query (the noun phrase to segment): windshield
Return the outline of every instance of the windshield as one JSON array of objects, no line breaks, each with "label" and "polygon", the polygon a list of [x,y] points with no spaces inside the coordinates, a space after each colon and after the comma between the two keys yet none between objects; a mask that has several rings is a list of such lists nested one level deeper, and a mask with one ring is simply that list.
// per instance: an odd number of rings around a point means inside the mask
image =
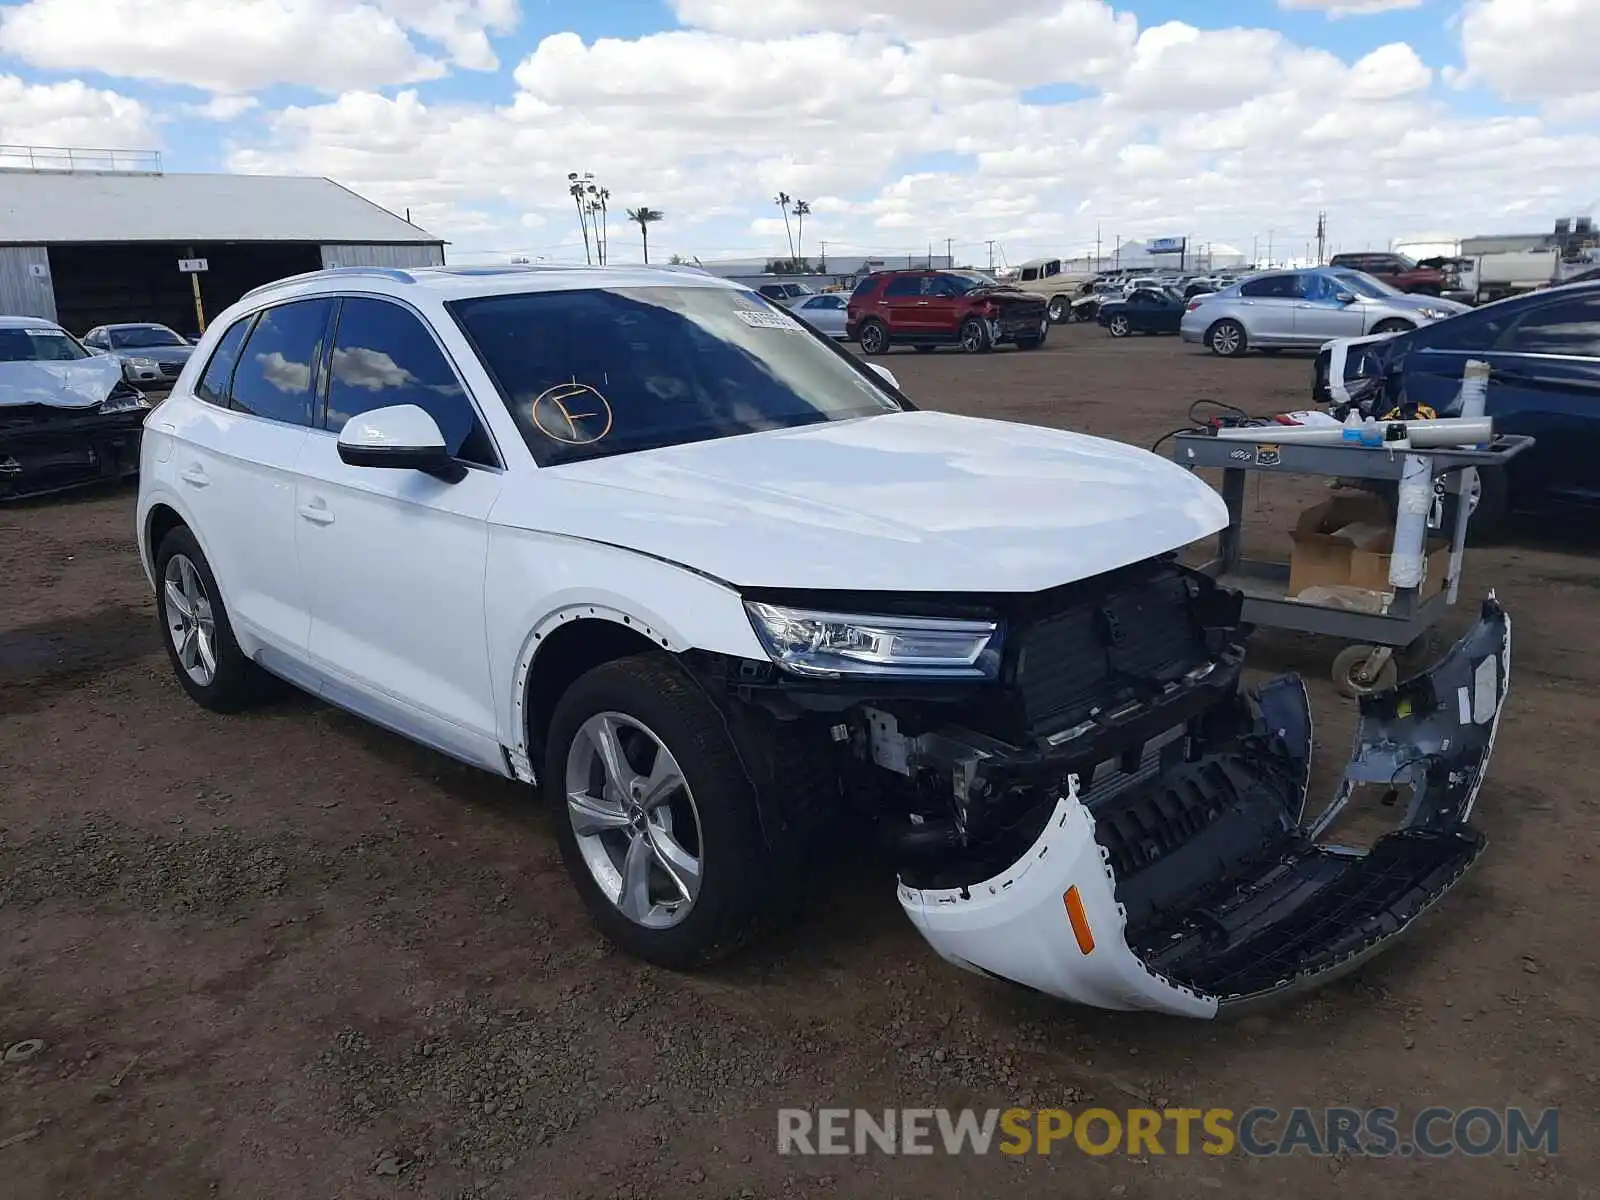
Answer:
[{"label": "windshield", "polygon": [[500,391],[537,463],[546,466],[711,439],[900,411],[900,406],[864,366],[792,317],[738,290],[708,287],[647,287],[539,292],[477,297],[448,304]]},{"label": "windshield", "polygon": [[109,334],[112,347],[120,349],[146,348],[187,345],[186,341],[174,331],[165,327],[152,325],[110,330]]},{"label": "windshield", "polygon": [[59,330],[41,327],[37,328],[0,328],[0,362],[73,361],[89,357],[88,352],[69,336]]},{"label": "windshield", "polygon": [[1380,299],[1403,294],[1398,290],[1369,275],[1359,272],[1349,271],[1336,273],[1335,277],[1343,287],[1364,297]]},{"label": "windshield", "polygon": [[946,283],[954,294],[959,295],[982,288],[994,288],[1000,286],[997,281],[981,272],[956,270],[940,272],[939,278]]}]

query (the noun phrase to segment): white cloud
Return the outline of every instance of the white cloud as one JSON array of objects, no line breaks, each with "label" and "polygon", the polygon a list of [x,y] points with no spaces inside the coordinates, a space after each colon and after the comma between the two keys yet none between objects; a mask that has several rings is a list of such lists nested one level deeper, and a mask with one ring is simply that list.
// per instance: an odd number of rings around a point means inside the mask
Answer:
[{"label": "white cloud", "polygon": [[1421,7],[1425,0],[1278,0],[1279,7],[1288,10],[1301,10],[1322,11],[1332,18],[1353,15],[1371,15],[1391,11]]},{"label": "white cloud", "polygon": [[[1272,31],[1170,22],[1147,28],[1098,0],[1017,0],[991,9],[942,0],[677,0],[676,13],[692,27],[627,39],[550,35],[524,56],[497,104],[431,101],[425,89],[379,90],[385,84],[443,68],[427,47],[468,67],[486,63],[494,48],[474,35],[504,28],[516,15],[510,0],[324,0],[324,10],[393,30],[395,41],[317,51],[344,56],[322,84],[343,89],[329,100],[260,114],[259,135],[232,148],[235,170],[325,173],[467,248],[547,242],[533,254],[582,259],[567,172],[591,170],[612,189],[616,257],[636,257],[638,242],[621,231],[624,209],[646,203],[669,214],[650,239],[658,254],[783,253],[787,239],[770,198],[779,190],[811,199],[805,247],[911,253],[952,236],[971,258],[993,237],[1011,254],[1082,251],[1101,227],[1105,241],[1177,234],[1248,247],[1256,234],[1301,248],[1325,207],[1335,243],[1358,248],[1423,225],[1477,232],[1586,204],[1600,147],[1582,91],[1542,92],[1561,119],[1463,117],[1431,89],[1433,71],[1407,43],[1386,44],[1354,62]],[[1467,67],[1495,87],[1525,86],[1506,53],[1485,56],[1472,23],[1504,12],[1501,0],[1476,0],[1461,26]],[[237,54],[262,79],[314,73],[284,57],[300,43],[283,28]],[[238,62],[198,53],[173,21],[153,23],[187,47],[167,60],[147,44],[142,61],[204,61],[220,96],[238,94]],[[1041,84],[1075,84],[1081,97],[1046,107],[1023,103],[1023,92]],[[41,12],[75,0],[32,0],[15,12]],[[209,0],[219,10],[269,0]],[[311,0],[271,0],[285,14]],[[120,13],[140,0],[99,0]]]},{"label": "white cloud", "polygon": [[186,115],[224,123],[232,121],[260,105],[254,97],[237,95],[216,95],[205,103],[184,105],[180,110]]},{"label": "white cloud", "polygon": [[1583,97],[1587,109],[1600,94],[1595,73],[1595,47],[1600,45],[1600,5],[1590,0],[1470,0],[1461,15],[1459,28],[1465,69],[1451,77],[1458,86],[1481,85],[1512,101],[1570,102]]},{"label": "white cloud", "polygon": [[450,62],[467,69],[494,69],[498,64],[486,33],[509,31],[517,22],[516,0],[28,0],[0,11],[0,50],[35,66],[58,70],[96,70],[118,76],[187,84],[220,93],[246,92],[279,83],[297,84],[331,92],[432,79],[446,73],[446,62],[418,48],[411,34],[437,42]]},{"label": "white cloud", "polygon": [[[155,116],[140,102],[112,91],[95,89],[79,81],[32,85],[13,75],[0,75],[0,145],[52,147],[88,147],[114,149],[154,149],[159,143]],[[0,166],[19,166],[28,164],[0,159]]]}]

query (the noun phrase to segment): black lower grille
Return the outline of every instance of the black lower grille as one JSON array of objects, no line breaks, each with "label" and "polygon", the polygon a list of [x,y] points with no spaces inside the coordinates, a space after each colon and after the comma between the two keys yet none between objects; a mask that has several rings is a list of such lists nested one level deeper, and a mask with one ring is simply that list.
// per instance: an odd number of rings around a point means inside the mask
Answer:
[{"label": "black lower grille", "polygon": [[1063,611],[1033,620],[1020,631],[1014,677],[1029,724],[1037,728],[1063,728],[1087,718],[1092,709],[1114,707],[1119,701],[1149,696],[1209,660],[1204,632],[1194,613],[1191,581],[1176,566],[1132,578],[1115,590],[1085,597]]},{"label": "black lower grille", "polygon": [[159,371],[162,378],[175,380],[181,373],[184,364],[163,362],[159,364]]}]

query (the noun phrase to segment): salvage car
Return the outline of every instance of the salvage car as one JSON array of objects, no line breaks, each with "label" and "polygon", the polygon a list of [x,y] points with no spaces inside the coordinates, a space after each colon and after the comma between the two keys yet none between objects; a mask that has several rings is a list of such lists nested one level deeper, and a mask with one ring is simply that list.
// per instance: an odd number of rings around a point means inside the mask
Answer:
[{"label": "salvage car", "polygon": [[1405,294],[1369,276],[1354,271],[1316,268],[1263,273],[1220,291],[1191,299],[1179,329],[1184,342],[1205,344],[1217,356],[1238,357],[1254,349],[1273,354],[1284,348],[1317,348],[1332,338],[1398,332],[1469,311],[1468,305],[1442,298]]},{"label": "salvage car", "polygon": [[161,387],[176,379],[194,349],[193,343],[167,326],[153,323],[129,323],[95,327],[84,336],[83,345],[115,358],[122,364],[124,377],[130,383]]},{"label": "salvage car", "polygon": [[1051,322],[1045,296],[1002,284],[975,270],[897,270],[874,273],[861,281],[848,299],[846,337],[858,342],[866,355],[886,354],[897,345],[910,345],[925,353],[943,345],[953,345],[967,353],[983,353],[1008,342],[1021,350],[1035,350],[1045,342]]},{"label": "salvage car", "polygon": [[58,325],[40,318],[0,316],[0,501],[35,496],[129,476],[138,470],[141,427],[150,405],[142,393],[125,382],[118,362],[89,352]]},{"label": "salvage car", "polygon": [[1493,303],[1441,322],[1387,337],[1337,339],[1322,347],[1314,361],[1312,392],[1318,403],[1337,404],[1348,400],[1355,384],[1381,381],[1388,402],[1425,406],[1441,416],[1457,415],[1465,363],[1475,359],[1491,365],[1486,411],[1500,433],[1533,435],[1536,443],[1498,471],[1478,473],[1480,486],[1470,526],[1478,539],[1493,538],[1510,513],[1600,509],[1600,281],[1549,289]]},{"label": "salvage car", "polygon": [[1134,333],[1177,333],[1186,309],[1186,299],[1182,293],[1173,288],[1154,288],[1143,287],[1132,290],[1123,297],[1104,301],[1099,308],[1097,319],[1113,338],[1127,337]]},{"label": "salvage car", "polygon": [[962,967],[1082,1003],[1204,1017],[1345,972],[1407,926],[1453,884],[1484,846],[1470,818],[1506,693],[1510,623],[1496,602],[1441,665],[1394,690],[1363,698],[1355,758],[1330,814],[1364,781],[1412,793],[1400,827],[1363,853],[1319,841],[1328,820],[1304,820],[1312,730],[1304,685],[1291,675],[1246,690],[1240,596],[1176,560],[1176,551],[1227,523],[1221,497],[1178,465],[1141,449],[1076,433],[919,410],[881,365],[864,363],[736,283],[656,267],[440,269],[319,272],[259,288],[219,316],[146,432],[136,532],[176,682],[199,704],[222,713],[245,708],[273,675],[462,762],[544,789],[570,879],[603,932],[634,955],[678,969],[726,957],[748,941],[766,914],[799,892],[805,837],[847,806],[874,822],[897,876],[899,903],[935,951]]}]

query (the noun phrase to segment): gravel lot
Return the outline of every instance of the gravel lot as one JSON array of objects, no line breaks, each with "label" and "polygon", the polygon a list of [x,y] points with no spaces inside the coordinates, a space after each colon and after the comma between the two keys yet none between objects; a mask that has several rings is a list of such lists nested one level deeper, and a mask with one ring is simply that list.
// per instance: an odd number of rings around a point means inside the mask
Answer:
[{"label": "gravel lot", "polygon": [[[726,1196],[874,1197],[1348,1195],[1352,1187],[1413,1197],[1600,1196],[1594,1133],[1600,1081],[1597,848],[1600,806],[1590,764],[1600,719],[1600,562],[1572,530],[1524,529],[1514,545],[1469,556],[1466,595],[1496,588],[1515,619],[1514,686],[1478,817],[1493,846],[1454,894],[1397,949],[1309,1000],[1234,1023],[1211,1025],[1070,1009],[945,967],[902,918],[883,864],[844,838],[814,863],[800,921],[725,970],[676,977],[621,958],[593,933],[559,866],[548,813],[524,789],[474,773],[302,697],[228,720],[192,706],[170,677],[132,540],[132,489],[0,508],[0,1048],[37,1037],[44,1051],[0,1068],[0,1187],[9,1197]],[[777,1107],[1076,1105],[1561,1106],[1561,1153],[1553,1159],[1406,1161],[1155,1157],[780,1158],[774,1151]],[[1206,395],[1264,411],[1300,403],[1310,374],[1304,357],[1220,362],[1167,338],[1113,342],[1096,328],[1066,327],[1039,353],[895,355],[887,362],[926,406],[1068,427],[1146,444],[1183,420],[1190,399]],[[1348,741],[1353,709],[1326,683],[1333,645],[1262,635],[1253,665],[1305,673],[1318,711],[1322,784]],[[1250,484],[1251,550],[1287,549],[1286,529],[1315,486]]]}]

